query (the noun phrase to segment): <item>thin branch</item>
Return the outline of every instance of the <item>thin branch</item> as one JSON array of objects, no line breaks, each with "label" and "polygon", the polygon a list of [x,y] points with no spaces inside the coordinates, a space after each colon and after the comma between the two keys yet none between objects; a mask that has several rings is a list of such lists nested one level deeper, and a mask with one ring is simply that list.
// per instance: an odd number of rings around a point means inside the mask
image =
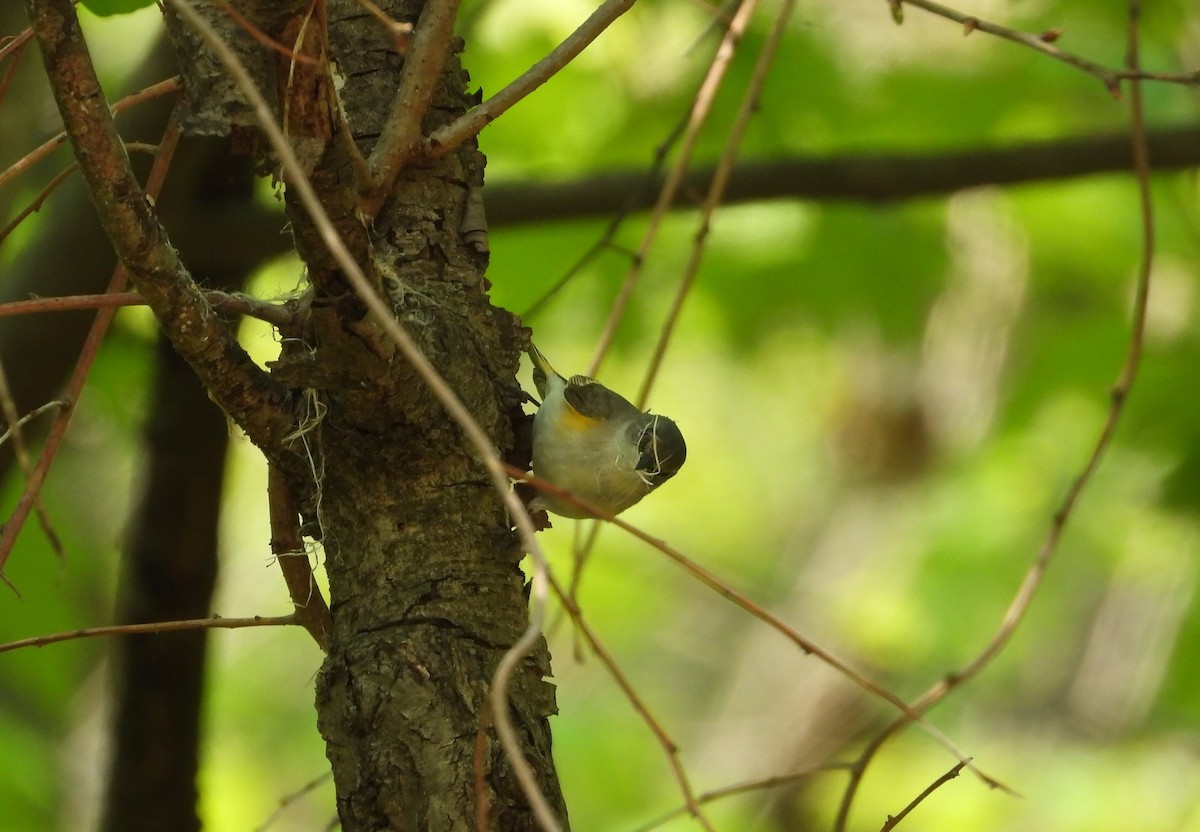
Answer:
[{"label": "thin branch", "polygon": [[[0,576],[32,507],[37,504],[46,477],[64,438],[83,388],[100,345],[115,314],[115,308],[100,309],[92,324],[68,382],[67,406],[62,408],[50,428],[37,463],[28,474],[24,490],[8,520],[0,530]],[[176,107],[166,127],[147,181],[146,197],[153,199],[157,197],[180,138]],[[124,288],[126,275],[124,264],[119,262],[110,280],[108,292],[120,292]],[[68,4],[69,14],[74,15],[74,8]]]},{"label": "thin branch", "polygon": [[[1110,394],[1110,407],[1087,459],[1054,513],[1045,538],[1002,618],[996,631],[975,657],[962,668],[948,675],[925,691],[911,706],[915,712],[924,713],[985,669],[1007,644],[1025,616],[1053,558],[1078,502],[1110,446],[1141,364],[1155,242],[1155,227],[1149,179],[1150,165],[1140,81],[1138,77],[1138,22],[1141,8],[1135,0],[1130,1],[1128,60],[1131,83],[1130,110],[1132,153],[1138,191],[1142,244],[1126,355]],[[846,830],[851,806],[867,766],[887,740],[908,724],[907,714],[889,724],[864,750],[857,761],[840,804],[834,828],[838,832]]]},{"label": "thin branch", "polygon": [[[647,170],[635,173],[628,182],[623,183],[618,198],[620,203],[612,206],[615,211],[601,237],[548,289],[520,315],[524,321],[534,316],[604,250],[609,249],[622,252],[635,261],[635,254],[615,245],[614,240],[624,220],[641,206],[642,202],[659,191],[657,181],[669,151],[682,135],[688,122],[684,119],[680,121],[656,150],[651,165]],[[515,200],[502,194],[499,200],[495,198],[494,186],[489,186],[486,199],[490,219],[496,206],[508,204],[514,206],[523,200],[514,192]],[[559,215],[553,212],[544,218]]]},{"label": "thin branch", "polygon": [[744,94],[701,209],[697,232],[694,237],[689,260],[665,320],[638,394],[637,407],[644,409],[685,301],[697,275],[706,250],[706,244],[712,218],[722,201],[745,132],[751,119],[758,110],[762,90],[788,22],[794,9],[794,0],[783,0],[772,29],[760,52],[750,81]]},{"label": "thin branch", "polygon": [[1076,68],[1099,79],[1112,95],[1119,97],[1122,80],[1150,80],[1194,86],[1200,84],[1200,71],[1179,74],[1169,73],[1144,72],[1139,68],[1116,69],[1107,67],[1054,45],[1046,34],[1032,34],[1016,30],[963,13],[929,0],[897,0],[897,5],[901,2],[924,10],[933,14],[962,24],[966,33],[981,31],[1019,44]]},{"label": "thin branch", "polygon": [[27,638],[0,644],[0,653],[31,647],[41,647],[70,640],[115,635],[151,634],[201,629],[233,629],[253,627],[293,625],[297,623],[295,614],[273,617],[256,616],[248,618],[224,618],[217,616],[209,618],[93,627]]},{"label": "thin branch", "polygon": [[[79,166],[78,162],[73,162],[53,177],[49,183],[35,196],[33,200],[8,223],[0,232],[0,245],[26,218],[39,211],[44,203],[52,194]],[[157,145],[138,142],[126,142],[126,151],[135,151],[153,154],[157,152]]]},{"label": "thin branch", "polygon": [[[53,400],[42,405],[27,413],[16,421],[15,427],[23,428],[27,424],[39,416],[52,410],[63,408],[69,406],[69,402],[61,400]],[[9,429],[0,435],[0,446],[2,446],[9,438],[13,431],[14,426],[10,425]]]},{"label": "thin branch", "polygon": [[261,825],[256,828],[254,832],[266,832],[283,814],[289,807],[324,784],[332,778],[332,771],[328,771],[300,787],[300,788],[280,799],[276,808]]},{"label": "thin branch", "polygon": [[135,286],[147,300],[163,332],[198,375],[214,400],[273,462],[293,466],[300,462],[283,448],[282,438],[294,428],[289,390],[253,362],[224,321],[214,311],[180,259],[145,192],[139,186],[105,100],[71,0],[26,0],[54,95],[94,202],[104,208],[98,214],[103,228]]},{"label": "thin branch", "polygon": [[226,0],[211,0],[215,5],[236,22],[241,29],[255,41],[266,48],[285,57],[291,62],[304,64],[310,66],[318,66],[318,61],[311,56],[298,53],[276,40],[270,37]]},{"label": "thin branch", "polygon": [[536,64],[496,94],[451,123],[435,131],[424,142],[425,153],[435,158],[443,156],[468,139],[476,135],[488,124],[547,81],[570,62],[618,18],[632,7],[637,0],[606,0],[574,32]]},{"label": "thin branch", "polygon": [[298,503],[285,475],[275,465],[270,465],[268,472],[268,497],[271,533],[270,546],[283,574],[288,591],[296,610],[296,619],[311,635],[323,652],[328,653],[329,640],[333,627],[330,611],[314,577],[300,532]]},{"label": "thin branch", "polygon": [[[29,314],[74,311],[78,310],[147,305],[146,299],[138,292],[120,292],[116,293],[51,297],[35,297],[25,300],[0,303],[0,317]],[[241,314],[261,320],[279,327],[295,322],[295,302],[273,303],[243,293],[209,290],[204,292],[205,297],[214,308],[230,313]]]},{"label": "thin branch", "polygon": [[941,786],[953,779],[957,778],[967,763],[959,762],[925,789],[900,812],[894,816],[889,815],[880,832],[889,832],[893,829],[915,808]]},{"label": "thin branch", "polygon": [[26,45],[32,38],[33,34],[31,28],[27,28],[16,36],[0,37],[0,61],[12,54],[18,54],[24,49]]},{"label": "thin branch", "polygon": [[[1007,186],[1063,180],[1092,175],[1131,172],[1128,131],[1048,140],[1026,141],[998,146],[980,146],[921,153],[848,153],[825,156],[798,155],[740,161],[734,168],[722,203],[727,204],[783,199],[823,201],[859,201],[873,204],[941,197],[966,189],[989,185]],[[490,182],[486,196],[489,223],[492,227],[599,217],[651,210],[663,178],[641,167],[606,171],[555,182],[528,180]],[[1192,124],[1157,128],[1146,135],[1158,171],[1200,167],[1200,126]],[[688,170],[670,207],[678,211],[695,208],[691,193],[703,193],[711,186],[715,165],[708,164]],[[653,177],[652,188],[647,187],[647,177]]]},{"label": "thin branch", "polygon": [[807,654],[813,655],[837,671],[855,685],[874,697],[885,701],[910,720],[917,721],[926,732],[988,785],[1012,793],[1011,789],[971,764],[970,759],[941,731],[923,718],[918,710],[887,689],[796,630],[772,613],[740,593],[715,575],[664,541],[605,511],[596,505],[535,476],[511,466],[505,466],[511,477],[584,509],[595,517],[609,522],[661,552],[704,585],[781,634]]},{"label": "thin branch", "polygon": [[0,244],[4,243],[14,230],[26,219],[41,208],[46,199],[79,168],[78,162],[73,162],[53,177],[31,201],[28,205],[15,215],[0,231]]},{"label": "thin branch", "polygon": [[431,103],[446,59],[449,54],[459,0],[427,0],[422,10],[405,56],[391,110],[368,160],[371,175],[370,192],[362,199],[361,208],[366,216],[375,217],[390,194],[397,177],[417,150],[422,134],[422,123]]},{"label": "thin branch", "polygon": [[5,69],[3,76],[0,80],[0,103],[2,103],[20,64],[20,61],[24,53],[24,49],[27,39],[23,43],[12,52],[12,60]]},{"label": "thin branch", "polygon": [[525,549],[533,559],[530,625],[499,661],[490,694],[498,737],[537,822],[548,832],[561,828],[524,755],[509,713],[507,691],[513,672],[540,640],[547,596],[547,561],[536,538],[529,512],[511,488],[506,469],[481,427],[392,313],[388,304],[378,295],[330,221],[292,149],[271,114],[269,106],[236,55],[186,0],[169,0],[181,16],[199,34],[230,72],[231,77],[252,104],[261,129],[280,159],[288,179],[326,246],[374,319],[392,336],[403,354],[466,435],[510,513]]},{"label": "thin branch", "polygon": [[631,705],[645,723],[663,750],[685,802],[684,811],[695,819],[704,829],[715,832],[713,825],[703,812],[691,786],[690,781],[681,760],[678,746],[651,712],[615,660],[583,619],[582,612],[575,600],[565,592],[552,573],[548,573],[548,579],[554,591],[573,620],[577,631],[584,639],[594,654],[598,656],[608,672]]},{"label": "thin branch", "polygon": [[354,0],[357,4],[377,20],[390,33],[393,43],[393,47],[398,54],[403,55],[407,52],[408,45],[414,28],[413,24],[408,22],[400,22],[392,18],[377,5],[369,0]]},{"label": "thin branch", "polygon": [[[61,404],[57,402],[52,402],[39,408],[23,417],[18,416],[17,407],[12,395],[6,370],[0,362],[0,405],[7,428],[0,440],[0,446],[11,436],[13,452],[23,476],[28,480],[33,470],[22,428],[32,418],[37,414]],[[33,501],[33,507],[38,517],[39,522],[53,550],[61,558],[65,555],[61,540],[55,531],[39,494]]]},{"label": "thin branch", "polygon": [[[835,762],[822,765],[812,769],[748,781],[708,791],[697,797],[697,802],[703,805],[724,798],[792,784],[809,779],[820,774],[848,770],[852,764]],[[689,812],[689,808],[685,805],[672,810],[637,828],[632,832],[651,832],[664,824]]]},{"label": "thin branch", "polygon": [[[68,137],[67,131],[64,130],[18,160],[0,173],[0,187],[4,186],[34,164],[47,156],[67,141]],[[111,107],[111,112],[115,115],[141,103],[176,91],[181,88],[179,77],[175,76],[145,88],[118,101]]]},{"label": "thin branch", "polygon": [[669,208],[674,203],[689,165],[700,130],[708,118],[713,100],[724,79],[738,44],[757,5],[758,0],[742,0],[725,33],[707,72],[696,93],[678,154],[659,193],[649,219],[648,225],[631,266],[613,303],[585,374],[593,378],[597,375],[640,279],[643,266]]}]

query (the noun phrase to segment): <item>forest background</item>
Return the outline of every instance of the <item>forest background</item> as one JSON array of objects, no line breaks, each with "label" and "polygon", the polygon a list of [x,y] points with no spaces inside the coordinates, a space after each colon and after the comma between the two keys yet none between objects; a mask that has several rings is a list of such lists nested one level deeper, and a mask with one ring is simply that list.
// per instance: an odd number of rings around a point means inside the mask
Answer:
[{"label": "forest background", "polygon": [[[690,446],[686,468],[624,519],[678,550],[907,702],[974,660],[1000,632],[997,655],[928,715],[999,789],[968,771],[929,794],[907,822],[929,829],[1200,830],[1200,617],[1195,604],[1200,467],[1200,323],[1196,314],[1200,229],[1194,167],[1200,163],[1200,11],[1184,0],[1147,4],[1138,23],[1141,67],[1173,77],[1143,81],[1139,97],[1126,78],[1130,8],[1077,1],[959,3],[967,24],[907,2],[898,27],[885,1],[764,4],[749,17],[695,144],[682,206],[652,215],[655,177],[680,157],[680,134],[728,22],[743,5],[642,0],[560,73],[484,130],[492,301],[519,313],[555,366],[569,375],[587,369],[632,263],[641,275],[598,378],[632,397],[639,390],[675,303],[681,303],[648,403],[679,421]],[[705,586],[646,543],[608,526],[598,536],[577,596],[588,623],[673,743],[696,795],[747,782],[763,786],[703,804],[713,827],[734,830],[831,828],[846,798],[849,763],[899,712]],[[138,499],[156,324],[146,309],[121,309],[99,353],[41,500],[64,555],[31,520],[4,568],[0,641],[112,622],[129,514]],[[297,627],[213,632],[203,688],[199,814],[208,829],[321,830],[334,815],[333,788],[311,705],[320,654]],[[101,811],[111,706],[107,640],[92,639],[0,654],[0,801],[8,830],[90,829]],[[552,601],[547,623],[560,713],[551,719],[559,775],[575,830],[634,830],[679,807],[685,798],[662,745]],[[220,574],[211,610],[226,616],[281,615],[291,607],[270,551],[262,456],[235,430],[221,497]],[[467,69],[486,97],[545,55],[594,9],[584,1],[463,2],[457,25]],[[885,744],[857,784],[848,828],[877,828],[959,762],[924,731],[912,725]],[[133,90],[162,26],[159,9],[105,17],[79,10],[106,90]],[[57,112],[19,76],[0,108],[0,171],[59,129]],[[301,273],[269,183],[261,183],[257,206],[275,225],[249,293],[280,300],[297,291]],[[54,210],[65,188],[0,244],[0,283],[54,221],[58,245],[68,252],[77,229]],[[702,208],[710,170],[735,148],[730,136],[775,31],[782,35],[712,217]],[[6,221],[16,216],[69,160],[66,148],[0,191]],[[541,539],[560,581],[569,582],[572,549],[590,528],[560,519]],[[47,321],[51,313],[0,318],[4,368],[14,380],[34,353],[11,322]],[[279,352],[270,326],[246,318],[239,339],[261,364]],[[1062,508],[1114,416],[1118,427],[1076,503]],[[25,485],[11,469],[2,490],[6,517]],[[1148,180],[1133,170],[1139,133],[1150,148]],[[1129,375],[1131,349],[1140,366],[1126,397],[1109,392]],[[986,31],[988,22],[1030,35],[1023,44]],[[650,222],[662,219],[653,248],[635,258]],[[27,23],[6,7],[3,32],[16,35]],[[1031,596],[1021,596],[1037,563],[1049,564]],[[1001,622],[1012,608],[1024,616],[1011,632]],[[1058,60],[1036,42],[1088,61]],[[684,816],[660,828],[697,828]]]}]

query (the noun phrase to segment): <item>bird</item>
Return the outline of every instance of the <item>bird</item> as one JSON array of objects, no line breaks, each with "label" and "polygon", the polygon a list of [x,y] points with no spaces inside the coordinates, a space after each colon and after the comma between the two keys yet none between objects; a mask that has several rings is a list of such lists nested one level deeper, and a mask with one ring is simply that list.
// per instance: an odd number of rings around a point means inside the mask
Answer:
[{"label": "bird", "polygon": [[[541,352],[531,343],[528,353],[533,363],[533,381],[542,400],[533,418],[532,443],[532,471],[537,477],[589,502],[613,516],[629,508],[678,473],[686,459],[686,444],[677,423],[664,416],[642,411],[625,398],[591,378],[579,375],[566,378],[556,372]],[[594,516],[589,510],[543,490],[530,503],[531,510],[548,510],[566,518],[585,518]]]}]

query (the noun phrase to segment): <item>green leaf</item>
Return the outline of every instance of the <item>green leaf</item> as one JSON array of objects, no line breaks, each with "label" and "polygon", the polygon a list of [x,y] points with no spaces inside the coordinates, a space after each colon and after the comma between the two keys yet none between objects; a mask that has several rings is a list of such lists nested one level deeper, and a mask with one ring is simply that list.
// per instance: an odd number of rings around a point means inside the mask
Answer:
[{"label": "green leaf", "polygon": [[106,17],[131,13],[153,4],[155,0],[81,0],[81,4],[93,14],[99,17]]}]

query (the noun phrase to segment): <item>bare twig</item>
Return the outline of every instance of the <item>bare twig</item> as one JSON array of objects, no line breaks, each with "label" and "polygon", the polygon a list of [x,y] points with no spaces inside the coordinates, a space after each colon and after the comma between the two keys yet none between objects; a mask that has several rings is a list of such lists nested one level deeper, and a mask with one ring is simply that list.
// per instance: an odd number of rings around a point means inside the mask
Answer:
[{"label": "bare twig", "polygon": [[309,66],[316,66],[319,62],[310,55],[301,54],[272,38],[264,32],[226,0],[213,0],[211,1],[236,22],[240,28],[259,44],[276,53],[287,57],[289,61],[305,64]]},{"label": "bare twig", "polygon": [[513,672],[540,640],[547,595],[547,565],[527,509],[512,491],[506,470],[483,430],[392,313],[387,303],[376,293],[330,221],[292,149],[271,114],[269,106],[236,55],[186,0],[169,0],[184,20],[197,31],[230,72],[232,78],[253,106],[259,125],[278,156],[300,201],[310,215],[326,246],[374,319],[384,328],[465,434],[504,501],[524,545],[533,560],[530,625],[497,664],[490,696],[498,737],[538,823],[549,832],[560,828],[529,764],[524,757],[508,710],[507,691]]},{"label": "bare twig", "polygon": [[759,54],[754,71],[741,102],[728,138],[723,149],[700,212],[699,226],[693,240],[691,254],[647,368],[636,402],[638,407],[644,409],[683,306],[698,273],[704,254],[712,217],[721,203],[745,132],[751,119],[758,109],[761,93],[778,47],[794,8],[794,0],[785,0],[781,4],[773,27]]},{"label": "bare twig", "polygon": [[0,644],[0,653],[31,647],[41,647],[66,641],[95,637],[115,635],[150,634],[202,629],[231,629],[268,626],[283,626],[296,624],[295,614],[273,617],[256,616],[248,618],[224,618],[217,616],[210,618],[94,627],[27,638]]},{"label": "bare twig", "polygon": [[[51,297],[34,297],[26,300],[0,303],[0,317],[28,314],[146,305],[146,299],[138,292],[119,292],[115,293]],[[227,312],[246,315],[281,327],[292,322],[295,316],[290,303],[274,303],[236,292],[231,293],[215,290],[208,290],[203,294],[214,308]]]},{"label": "bare twig", "polygon": [[27,28],[19,34],[15,36],[0,38],[0,60],[2,60],[10,55],[19,54],[33,37],[32,29]]},{"label": "bare twig", "polygon": [[[64,130],[15,162],[6,169],[0,172],[0,186],[1,188],[34,164],[44,158],[67,141],[67,131]],[[117,114],[148,100],[165,95],[180,89],[180,83],[178,75],[150,86],[138,92],[125,97],[114,104],[111,109],[112,114]]]},{"label": "bare twig", "polygon": [[[46,405],[23,417],[18,416],[16,404],[13,398],[4,366],[0,362],[0,405],[7,427],[6,432],[0,438],[0,445],[11,436],[14,456],[24,477],[28,479],[33,471],[22,429],[27,420],[48,406]],[[38,517],[39,522],[53,550],[61,558],[65,555],[61,540],[55,531],[39,495],[33,500],[33,507]],[[50,403],[49,407],[56,406],[60,403]]]},{"label": "bare twig", "polygon": [[[970,662],[927,689],[911,706],[915,712],[924,713],[981,672],[1004,648],[1022,621],[1057,551],[1062,536],[1080,498],[1110,446],[1141,364],[1147,310],[1154,253],[1155,228],[1149,180],[1150,166],[1138,65],[1138,23],[1140,7],[1136,0],[1130,0],[1128,62],[1131,84],[1130,106],[1132,151],[1139,199],[1142,236],[1142,246],[1131,319],[1131,328],[1126,355],[1110,394],[1110,407],[1087,459],[1054,513],[1047,534],[993,635]],[[883,744],[907,724],[906,715],[895,720],[868,744],[856,762],[840,804],[834,828],[838,832],[846,829],[851,806],[866,769]]]},{"label": "bare twig", "polygon": [[584,620],[578,604],[564,590],[551,573],[547,574],[550,584],[575,624],[577,632],[581,634],[594,654],[598,656],[608,672],[631,705],[645,723],[663,750],[685,801],[684,811],[692,816],[704,829],[715,832],[711,822],[703,812],[691,786],[690,781],[681,760],[678,746],[651,712],[615,660]]},{"label": "bare twig", "polygon": [[270,546],[283,574],[292,601],[296,609],[296,621],[309,632],[323,652],[328,652],[329,640],[333,628],[329,609],[313,574],[299,529],[299,508],[294,494],[282,472],[271,464],[268,471],[268,494],[271,534]]},{"label": "bare twig", "polygon": [[[8,223],[0,232],[0,245],[4,242],[14,229],[35,212],[39,211],[44,203],[55,190],[73,173],[79,168],[78,162],[73,162],[53,177],[49,183],[35,196],[33,200]],[[128,151],[135,151],[153,154],[157,152],[157,146],[139,142],[128,142],[124,145]]]},{"label": "bare twig", "polygon": [[[3,102],[9,88],[19,66],[22,55],[23,57],[26,40],[22,44],[12,51],[12,59],[6,68],[2,78],[0,78],[0,102]],[[7,44],[4,51],[7,52]]]},{"label": "bare twig", "polygon": [[380,24],[386,28],[393,40],[393,48],[401,55],[405,54],[414,28],[411,23],[397,21],[391,17],[377,5],[369,0],[356,0],[357,4],[374,17]]},{"label": "bare twig", "polygon": [[881,832],[888,832],[893,829],[918,805],[944,784],[953,779],[957,778],[967,763],[963,761],[954,766],[925,789],[907,805],[904,809],[894,816],[889,816],[881,828]]},{"label": "bare twig", "polygon": [[[637,210],[642,200],[655,192],[655,181],[665,161],[668,151],[678,140],[687,124],[686,118],[678,124],[663,143],[656,149],[652,163],[649,168],[636,174],[636,180],[623,186],[621,200],[601,237],[549,288],[520,315],[523,320],[527,320],[538,313],[548,303],[591,262],[604,250],[619,251],[629,256],[631,260],[636,259],[636,255],[614,245],[616,235],[627,216]],[[489,190],[489,200],[494,191]]]},{"label": "bare twig", "polygon": [[[809,779],[820,774],[846,770],[852,767],[850,763],[835,762],[822,765],[812,769],[748,781],[708,791],[696,797],[699,804],[706,804],[723,798],[792,784]],[[650,832],[672,820],[689,812],[688,806],[681,806],[637,828],[632,832]]]},{"label": "bare twig", "polygon": [[324,784],[332,778],[332,771],[328,771],[300,787],[300,788],[280,799],[278,805],[262,824],[256,828],[254,832],[266,832],[283,814],[289,807]]},{"label": "bare twig", "polygon": [[1060,48],[1051,42],[1054,38],[1047,38],[1045,34],[1033,34],[1019,31],[963,13],[930,0],[901,0],[905,4],[917,7],[936,15],[962,24],[966,33],[981,31],[1019,44],[1088,73],[1101,81],[1112,95],[1119,96],[1120,85],[1123,80],[1150,80],[1194,86],[1200,84],[1200,71],[1181,74],[1144,72],[1139,68],[1128,67],[1124,70],[1106,67],[1088,59]]},{"label": "bare twig", "polygon": [[[68,402],[60,400],[55,400],[46,403],[25,414],[16,421],[15,427],[23,428],[27,424],[39,416],[52,410],[63,408],[69,406]],[[9,429],[0,435],[0,447],[4,444],[13,432],[14,425],[10,425]]]},{"label": "bare twig", "polygon": [[[0,576],[31,508],[37,503],[45,478],[63,440],[83,387],[102,340],[115,313],[115,307],[99,310],[86,338],[68,383],[67,406],[61,409],[49,431],[37,463],[29,473],[23,492],[8,520],[0,531]],[[145,194],[151,198],[157,198],[180,137],[178,122],[173,113],[158,147],[158,151],[148,179]],[[125,286],[125,267],[119,262],[111,278],[107,291],[120,292]],[[73,8],[68,3],[67,8],[74,14]]]},{"label": "bare twig", "polygon": [[664,541],[605,511],[596,505],[535,476],[506,465],[510,476],[586,510],[595,517],[609,522],[641,540],[665,555],[704,585],[781,634],[807,654],[815,656],[872,696],[888,703],[910,720],[918,721],[924,731],[946,749],[988,785],[1012,793],[1011,789],[978,769],[962,751],[942,732],[930,723],[915,709],[885,687],[871,679],[793,628],[778,617],[734,589],[715,575]]},{"label": "bare twig", "polygon": [[712,62],[695,96],[678,154],[660,191],[632,264],[612,305],[606,322],[593,353],[586,375],[596,377],[640,279],[645,260],[657,236],[660,225],[675,200],[691,159],[693,150],[701,128],[707,119],[715,96],[725,76],[737,46],[757,5],[758,0],[742,0],[723,37]]},{"label": "bare twig", "polygon": [[368,161],[372,180],[369,184],[370,190],[361,201],[360,206],[367,217],[376,216],[392,189],[398,175],[411,158],[420,143],[422,123],[431,102],[447,56],[460,0],[428,0],[422,10],[406,54],[390,112]]},{"label": "bare twig", "polygon": [[32,214],[40,210],[41,206],[50,195],[78,169],[78,162],[73,162],[54,176],[32,200],[29,204],[14,216],[0,231],[0,245],[4,242],[19,225]]},{"label": "bare twig", "polygon": [[488,124],[547,81],[572,60],[618,18],[632,7],[637,0],[607,0],[558,46],[528,70],[493,96],[454,121],[431,134],[425,141],[425,152],[432,157],[443,156],[471,137],[476,135]]}]

